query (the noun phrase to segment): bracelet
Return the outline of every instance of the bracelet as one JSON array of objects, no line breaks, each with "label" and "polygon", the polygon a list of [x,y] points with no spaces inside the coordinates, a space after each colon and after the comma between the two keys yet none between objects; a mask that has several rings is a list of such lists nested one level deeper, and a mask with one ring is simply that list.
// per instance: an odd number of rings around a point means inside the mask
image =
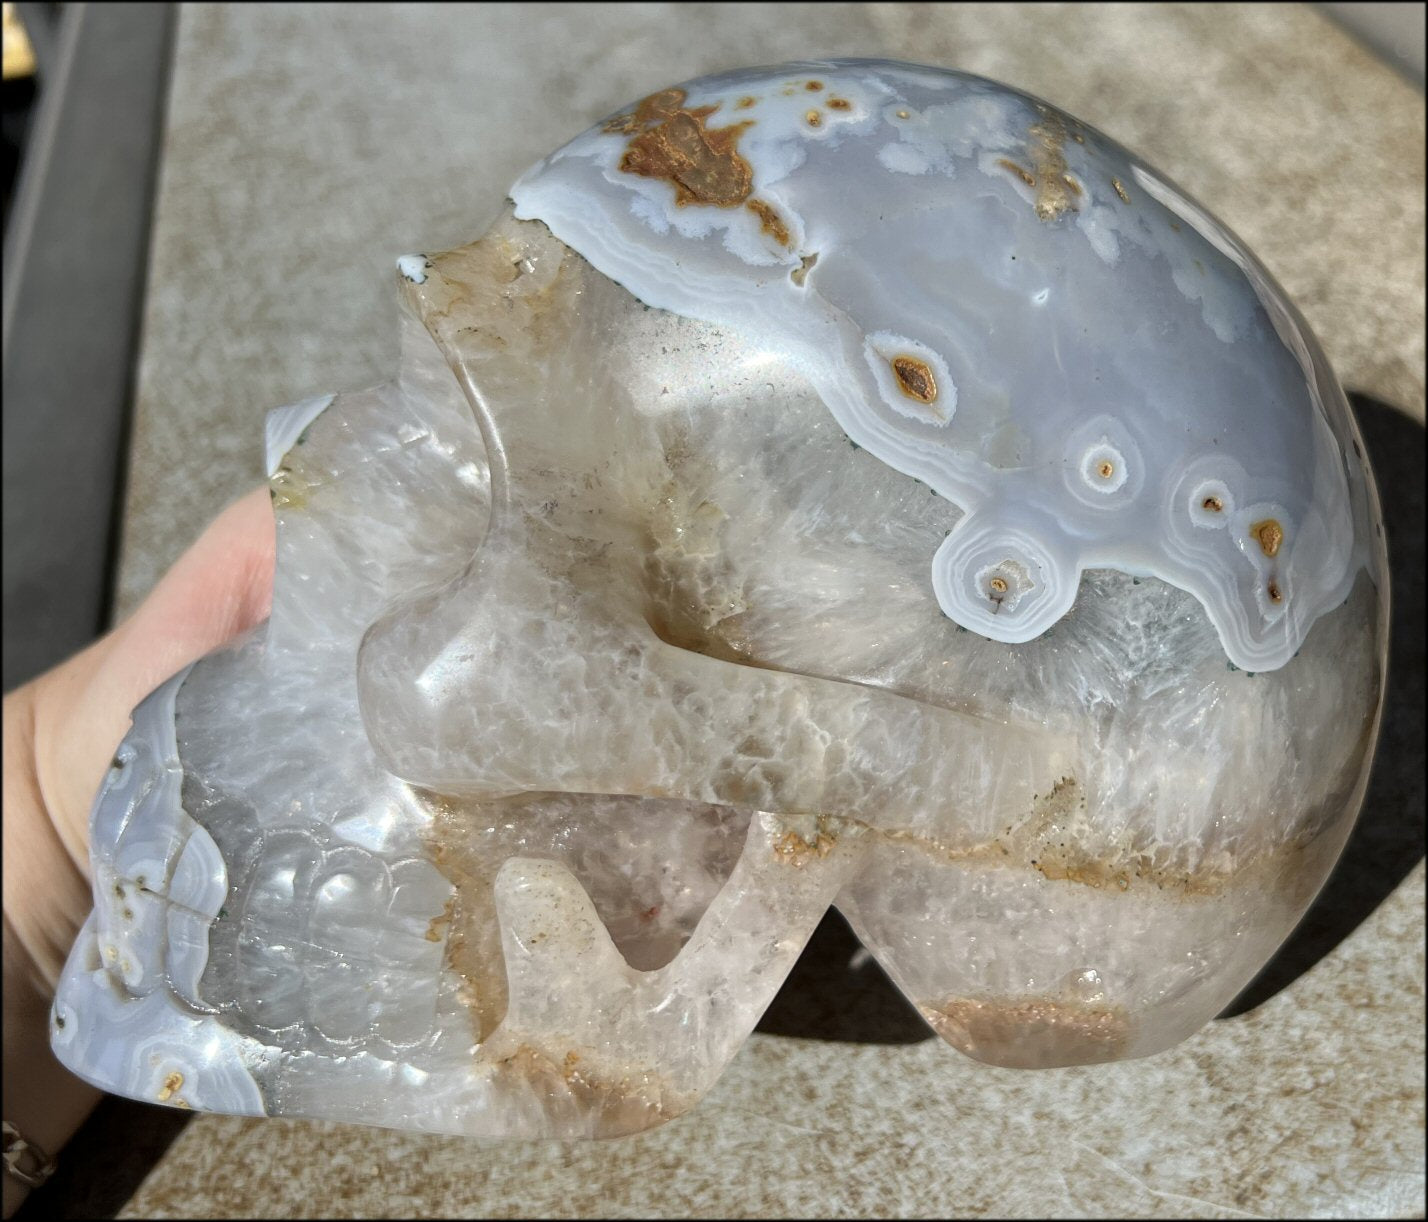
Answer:
[{"label": "bracelet", "polygon": [[56,1162],[45,1153],[40,1147],[24,1138],[16,1127],[8,1121],[2,1121],[0,1126],[3,1130],[3,1158],[6,1173],[28,1188],[37,1188],[46,1182],[56,1169]]}]

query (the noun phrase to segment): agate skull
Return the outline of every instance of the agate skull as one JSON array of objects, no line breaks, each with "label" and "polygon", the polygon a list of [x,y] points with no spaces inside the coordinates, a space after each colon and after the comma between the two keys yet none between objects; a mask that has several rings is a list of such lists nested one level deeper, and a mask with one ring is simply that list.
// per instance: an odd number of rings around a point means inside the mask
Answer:
[{"label": "agate skull", "polygon": [[446,254],[403,257],[404,349],[395,382],[272,412],[267,447],[280,544],[272,619],[242,645],[204,659],[142,704],[93,812],[95,911],[74,949],[54,1010],[55,1050],[77,1073],[121,1094],[218,1111],[309,1116],[495,1137],[616,1135],[691,1108],[737,1051],[831,903],[943,1038],[981,1062],[1044,1068],[1148,1055],[1188,1037],[1232,1000],[1289,932],[1331,869],[1362,800],[1384,684],[1387,588],[1376,495],[1344,397],[1305,323],[1238,239],[1130,153],[1044,102],[965,73],[849,59],[734,72],[665,90],[624,109],[531,168],[485,238]]}]

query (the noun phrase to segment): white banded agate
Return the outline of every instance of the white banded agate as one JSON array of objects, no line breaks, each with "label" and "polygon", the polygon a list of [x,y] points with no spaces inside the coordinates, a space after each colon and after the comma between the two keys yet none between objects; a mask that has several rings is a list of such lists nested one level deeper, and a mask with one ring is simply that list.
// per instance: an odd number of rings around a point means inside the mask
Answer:
[{"label": "white banded agate", "polygon": [[[964,73],[870,60],[837,60],[731,72],[685,85],[585,133],[529,170],[512,188],[518,218],[533,218],[648,305],[758,336],[801,367],[844,432],[893,468],[923,481],[966,512],[932,560],[932,580],[944,612],[961,625],[1000,642],[1030,641],[1067,614],[1087,568],[1155,577],[1193,593],[1216,627],[1230,661],[1251,672],[1276,669],[1292,657],[1317,617],[1340,604],[1361,564],[1365,499],[1341,456],[1348,409],[1315,341],[1266,271],[1231,233],[1110,139],[1028,95]],[[661,150],[677,147],[680,128],[729,133],[730,154],[748,165],[747,191],[716,163],[658,176]],[[1207,524],[1206,480],[1263,510],[1210,535],[1184,527]],[[900,388],[890,366],[903,352],[935,371],[937,399],[925,404]],[[1019,596],[998,599],[981,578],[990,562],[1025,574]],[[1270,555],[1248,533],[1258,521],[1277,522],[1280,541]],[[640,140],[652,149],[653,167],[629,169]]]}]

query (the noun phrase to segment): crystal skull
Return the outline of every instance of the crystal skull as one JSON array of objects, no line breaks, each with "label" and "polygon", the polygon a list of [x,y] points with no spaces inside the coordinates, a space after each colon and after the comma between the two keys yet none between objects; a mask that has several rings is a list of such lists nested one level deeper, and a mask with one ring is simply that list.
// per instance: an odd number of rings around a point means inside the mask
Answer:
[{"label": "crystal skull", "polygon": [[1226,1006],[1286,936],[1331,869],[1364,796],[1386,666],[1387,567],[1375,491],[1344,396],[1305,323],[1239,240],[1133,155],[1047,103],[962,72],[847,59],[733,72],[661,91],[617,113],[529,170],[485,238],[445,254],[400,259],[404,348],[394,383],[281,408],[268,417],[268,463],[279,534],[274,610],[264,628],[171,680],[139,707],[91,817],[95,909],[74,948],[52,1013],[55,1051],[76,1072],[113,1092],[205,1110],[324,1118],[495,1137],[604,1137],[643,1129],[691,1108],[737,1051],[831,903],[935,1030],[972,1058],[1003,1066],[1052,1067],[1150,1055],[1187,1037]]}]

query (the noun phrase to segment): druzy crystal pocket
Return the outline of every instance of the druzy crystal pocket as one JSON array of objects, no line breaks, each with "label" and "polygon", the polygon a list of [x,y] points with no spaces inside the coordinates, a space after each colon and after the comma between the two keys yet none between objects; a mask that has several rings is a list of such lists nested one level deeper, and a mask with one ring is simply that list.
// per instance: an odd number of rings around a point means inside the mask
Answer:
[{"label": "druzy crystal pocket", "polygon": [[246,642],[202,661],[142,705],[92,817],[96,910],[77,943],[55,1004],[55,1049],[76,1072],[122,1094],[210,1110],[320,1117],[489,1136],[601,1136],[637,1131],[691,1108],[736,1052],[831,903],[942,1037],[980,1061],[1037,1068],[1150,1055],[1190,1035],[1242,989],[1292,927],[1332,866],[1362,799],[1382,694],[1387,587],[1377,505],[1346,403],[1315,340],[1261,266],[1221,225],[1131,154],[1057,109],[986,79],[912,65],[850,59],[735,72],[663,90],[623,108],[526,172],[485,238],[445,254],[404,256],[397,274],[408,316],[396,381],[272,413],[267,448],[280,539],[273,616]]}]

